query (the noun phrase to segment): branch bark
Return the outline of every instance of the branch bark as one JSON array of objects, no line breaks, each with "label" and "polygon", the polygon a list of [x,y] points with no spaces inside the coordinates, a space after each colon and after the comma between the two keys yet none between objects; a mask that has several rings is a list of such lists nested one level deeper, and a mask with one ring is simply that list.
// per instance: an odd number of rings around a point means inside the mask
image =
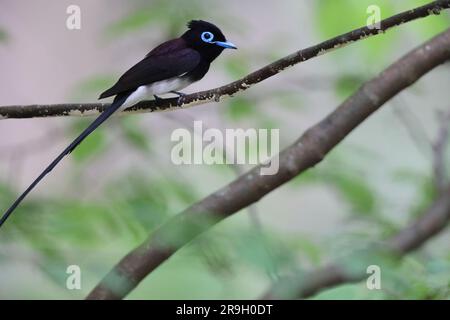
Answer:
[{"label": "branch bark", "polygon": [[[424,215],[408,227],[387,241],[382,248],[381,252],[378,251],[379,246],[373,250],[368,250],[362,254],[363,256],[375,252],[389,254],[395,257],[400,257],[418,248],[445,228],[450,220],[450,187],[447,187],[429,208],[425,211]],[[334,263],[313,272],[308,273],[300,278],[293,278],[285,279],[274,285],[261,299],[280,299],[307,298],[315,294],[324,289],[336,286],[341,284],[358,282],[363,280],[367,277],[365,265],[359,270],[349,270],[343,265]],[[349,257],[345,260],[354,259],[357,257]]]},{"label": "branch bark", "polygon": [[[392,28],[414,20],[434,14],[439,14],[443,10],[450,8],[450,0],[438,0],[417,8],[403,12],[381,21],[379,29],[367,26],[352,31],[303,50],[298,51],[274,62],[248,75],[241,79],[221,87],[191,94],[186,96],[181,106],[177,105],[178,98],[165,99],[158,102],[154,101],[144,101],[122,112],[126,113],[137,113],[163,111],[182,108],[186,108],[215,101],[216,102],[243,91],[264,80],[275,75],[288,68],[297,64],[319,56],[335,49],[341,48],[357,41],[383,33]],[[89,104],[67,104],[45,105],[10,106],[0,107],[0,119],[13,119],[64,116],[86,116],[97,115],[110,105],[106,103],[91,103]]]},{"label": "branch bark", "polygon": [[421,77],[450,58],[450,28],[397,61],[376,77],[362,86],[356,93],[341,104],[337,109],[316,125],[307,130],[295,143],[279,154],[279,172],[274,175],[260,175],[260,165],[216,192],[193,205],[155,230],[145,242],[125,256],[89,295],[87,299],[119,299],[125,297],[146,276],[166,260],[180,248],[218,222],[259,200],[264,196],[281,185],[320,162],[328,152],[340,142],[355,128],[391,98],[414,83]]}]

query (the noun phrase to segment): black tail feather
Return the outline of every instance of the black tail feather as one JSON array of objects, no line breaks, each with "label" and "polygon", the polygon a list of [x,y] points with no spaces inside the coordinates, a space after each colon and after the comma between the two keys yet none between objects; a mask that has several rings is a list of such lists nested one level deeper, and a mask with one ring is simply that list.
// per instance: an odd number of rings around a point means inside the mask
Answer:
[{"label": "black tail feather", "polygon": [[65,156],[69,154],[88,136],[106,120],[125,102],[128,95],[122,96],[118,99],[117,99],[100,115],[71,143],[51,164],[47,167],[15,201],[3,215],[0,220],[0,227],[2,226],[11,214],[18,206],[23,200],[34,188],[47,174],[51,172],[54,168]]}]

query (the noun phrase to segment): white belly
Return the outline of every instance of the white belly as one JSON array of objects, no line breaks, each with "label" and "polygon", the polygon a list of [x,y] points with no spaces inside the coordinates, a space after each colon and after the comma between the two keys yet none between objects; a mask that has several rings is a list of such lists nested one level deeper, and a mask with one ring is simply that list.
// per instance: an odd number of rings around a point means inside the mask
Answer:
[{"label": "white belly", "polygon": [[144,85],[139,87],[131,94],[120,108],[122,110],[132,106],[136,104],[141,101],[150,100],[154,99],[154,95],[159,95],[167,93],[171,91],[177,91],[182,89],[186,87],[191,84],[187,79],[179,78],[178,77],[156,82],[149,85]]}]

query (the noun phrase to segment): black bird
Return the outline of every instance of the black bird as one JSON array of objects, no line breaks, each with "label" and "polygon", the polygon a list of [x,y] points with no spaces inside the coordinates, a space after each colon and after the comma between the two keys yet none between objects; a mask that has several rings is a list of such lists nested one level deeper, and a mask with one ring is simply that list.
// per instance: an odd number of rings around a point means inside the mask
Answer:
[{"label": "black bird", "polygon": [[225,48],[237,49],[232,43],[228,42],[219,28],[213,24],[202,20],[193,20],[188,23],[188,29],[181,37],[166,42],[158,46],[151,51],[138,63],[122,75],[115,85],[101,94],[99,99],[115,96],[113,103],[86,128],[32,183],[17,199],[5,213],[0,220],[0,228],[8,217],[27,195],[65,156],[69,154],[90,134],[116,111],[126,109],[142,101],[153,97],[159,100],[158,94],[173,93],[179,95],[181,103],[184,94],[178,91],[203,78],[209,69],[211,62],[217,58]]}]

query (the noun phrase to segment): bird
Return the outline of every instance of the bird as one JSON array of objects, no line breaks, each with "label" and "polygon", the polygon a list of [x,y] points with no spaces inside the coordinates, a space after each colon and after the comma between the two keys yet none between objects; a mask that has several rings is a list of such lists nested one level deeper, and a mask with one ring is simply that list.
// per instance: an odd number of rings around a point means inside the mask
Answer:
[{"label": "bird", "polygon": [[238,49],[233,43],[227,41],[221,30],[215,24],[202,20],[191,20],[187,25],[188,30],[178,38],[167,41],[159,45],[152,50],[140,61],[123,74],[114,85],[100,95],[99,99],[115,96],[113,102],[67,147],[62,151],[12,204],[0,218],[0,228],[11,214],[44,177],[51,172],[62,159],[69,154],[87,137],[114,113],[131,107],[141,101],[152,99],[158,100],[162,94],[171,93],[179,96],[178,105],[182,104],[185,94],[179,91],[203,78],[208,71],[212,62],[226,49]]}]

